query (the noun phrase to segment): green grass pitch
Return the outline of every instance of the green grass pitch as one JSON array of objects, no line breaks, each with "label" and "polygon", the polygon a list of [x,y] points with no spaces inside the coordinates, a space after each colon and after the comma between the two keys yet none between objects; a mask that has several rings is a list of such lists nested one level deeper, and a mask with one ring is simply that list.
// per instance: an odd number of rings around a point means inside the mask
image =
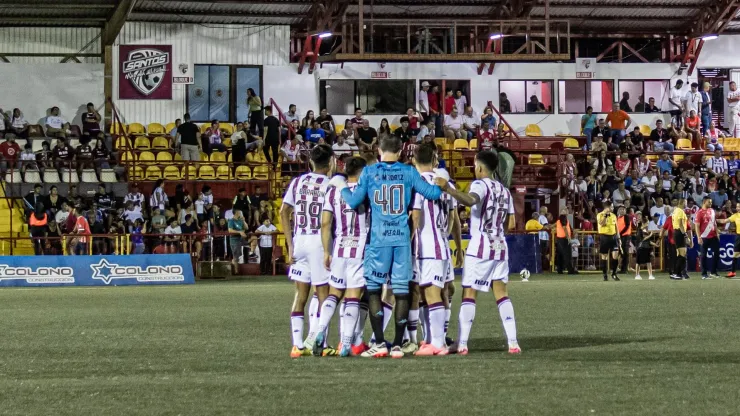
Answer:
[{"label": "green grass pitch", "polygon": [[[293,288],[283,277],[251,281],[207,283],[180,287],[149,287],[0,289],[0,415],[397,415],[412,414],[563,415],[709,415],[740,414],[740,282],[727,280],[671,281],[662,273],[657,280],[603,282],[598,275],[566,277],[536,275],[526,284],[513,275],[509,290],[515,309],[522,356],[508,356],[495,303],[490,294],[480,298],[468,356],[374,360],[306,357],[290,360],[289,310]],[[456,337],[460,291],[456,295],[450,333]],[[336,326],[332,325],[330,340],[336,344]]]}]

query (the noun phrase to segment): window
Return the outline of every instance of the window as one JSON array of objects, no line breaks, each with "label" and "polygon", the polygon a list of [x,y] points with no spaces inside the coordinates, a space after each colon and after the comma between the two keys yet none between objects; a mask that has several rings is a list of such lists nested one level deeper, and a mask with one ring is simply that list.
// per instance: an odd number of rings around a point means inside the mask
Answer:
[{"label": "window", "polygon": [[628,112],[639,113],[644,113],[649,106],[651,98],[653,105],[658,109],[650,112],[665,110],[669,108],[668,98],[670,85],[668,80],[655,80],[651,81],[635,80],[621,80],[618,82],[619,92],[620,108]]},{"label": "window", "polygon": [[[499,110],[505,113],[552,113],[553,90],[552,92],[553,81],[531,80],[503,80],[499,82],[500,97],[499,102]],[[508,106],[505,104],[508,99]]]},{"label": "window", "polygon": [[611,111],[614,100],[613,89],[613,81],[599,80],[592,80],[588,81],[580,80],[559,80],[559,113],[564,114],[583,114],[589,106],[593,107],[593,113],[605,113]]},{"label": "window", "polygon": [[194,84],[187,85],[186,98],[186,106],[193,122],[205,122],[215,119],[220,121],[233,122],[247,120],[249,116],[249,111],[246,101],[246,88],[252,88],[263,101],[263,106],[268,105],[261,96],[262,84],[262,71],[260,66],[212,65],[194,65]]},{"label": "window", "polygon": [[330,114],[345,115],[353,114],[356,106],[362,108],[365,114],[404,114],[408,107],[415,107],[415,82],[411,80],[326,80],[320,82],[320,104],[322,108],[327,108]]}]

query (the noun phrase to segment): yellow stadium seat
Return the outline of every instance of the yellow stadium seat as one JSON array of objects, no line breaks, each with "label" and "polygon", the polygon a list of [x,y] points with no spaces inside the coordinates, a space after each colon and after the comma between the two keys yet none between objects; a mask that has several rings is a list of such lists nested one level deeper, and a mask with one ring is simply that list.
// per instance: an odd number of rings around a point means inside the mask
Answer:
[{"label": "yellow stadium seat", "polygon": [[156,160],[159,161],[172,161],[172,154],[166,151],[161,151],[163,152],[158,152],[156,155]]},{"label": "yellow stadium seat", "polygon": [[143,151],[139,156],[139,161],[143,163],[155,162],[156,160],[154,153],[147,151]]},{"label": "yellow stadium seat", "polygon": [[207,153],[201,152],[200,155],[200,160],[203,161],[209,161],[210,159]]},{"label": "yellow stadium seat", "polygon": [[435,138],[434,141],[437,147],[442,148],[444,148],[446,144],[446,139],[444,138]]},{"label": "yellow stadium seat", "polygon": [[221,165],[217,167],[216,172],[216,178],[220,180],[230,180],[231,178],[231,167],[226,165]]},{"label": "yellow stadium seat", "polygon": [[335,131],[337,135],[342,134],[340,133],[345,130],[344,125],[335,125]]},{"label": "yellow stadium seat", "polygon": [[208,180],[212,180],[216,178],[215,171],[213,167],[208,165],[201,165],[199,169],[198,177],[199,179]]},{"label": "yellow stadium seat", "polygon": [[165,137],[154,137],[152,140],[151,148],[156,149],[162,150],[166,150],[170,148],[169,142],[167,138]]},{"label": "yellow stadium seat", "polygon": [[130,174],[130,180],[135,181],[139,181],[144,180],[145,176],[144,174],[144,170],[140,167],[136,166],[129,170]]},{"label": "yellow stadium seat", "polygon": [[543,135],[541,130],[540,127],[536,124],[530,124],[526,126],[525,131],[525,135],[531,137],[539,137]]},{"label": "yellow stadium seat", "polygon": [[223,145],[228,148],[231,148],[232,146],[232,142],[231,138],[225,138],[223,141]]},{"label": "yellow stadium seat", "polygon": [[162,173],[159,167],[155,166],[148,166],[146,170],[146,178],[147,180],[151,180],[153,181],[162,178]]},{"label": "yellow stadium seat", "polygon": [[129,151],[124,151],[126,152],[122,152],[120,157],[122,162],[129,161],[137,160],[136,155],[136,154]]},{"label": "yellow stadium seat", "polygon": [[149,138],[145,136],[140,136],[135,138],[134,147],[139,150],[147,150],[151,148],[151,146]]},{"label": "yellow stadium seat", "polygon": [[130,149],[131,147],[131,142],[127,137],[123,136],[119,136],[116,140],[115,145],[115,149]]},{"label": "yellow stadium seat", "polygon": [[234,127],[232,124],[228,123],[219,123],[219,129],[223,131],[228,135],[233,135],[234,131]]},{"label": "yellow stadium seat", "polygon": [[453,144],[453,149],[457,150],[461,149],[465,149],[466,151],[469,147],[469,142],[465,139],[456,139]]},{"label": "yellow stadium seat", "polygon": [[182,170],[181,176],[185,179],[193,180],[197,178],[197,171],[194,165],[188,165],[187,167],[183,167]]},{"label": "yellow stadium seat", "polygon": [[180,180],[181,178],[181,173],[179,168],[175,166],[166,166],[164,170],[163,175],[164,179],[173,180]]},{"label": "yellow stadium seat", "polygon": [[164,129],[168,135],[176,126],[174,122],[171,122],[166,125]]},{"label": "yellow stadium seat", "polygon": [[648,154],[647,157],[647,159],[654,162],[658,160],[660,156],[656,154]]},{"label": "yellow stadium seat", "polygon": [[679,150],[692,150],[693,148],[691,140],[687,139],[683,138],[685,139],[678,139],[677,146],[675,147]]},{"label": "yellow stadium seat", "polygon": [[262,179],[266,180],[269,179],[269,170],[268,166],[260,165],[262,166],[257,166],[254,168],[253,177],[256,179]]},{"label": "yellow stadium seat", "polygon": [[652,129],[647,125],[640,125],[640,133],[645,136],[650,136]]},{"label": "yellow stadium seat", "polygon": [[251,170],[248,166],[244,165],[239,165],[241,166],[237,166],[235,173],[235,179],[240,180],[248,180],[252,178],[252,175]]},{"label": "yellow stadium seat", "polygon": [[131,135],[139,136],[144,135],[146,135],[146,130],[144,126],[142,124],[138,123],[132,123],[128,125],[128,133]]},{"label": "yellow stadium seat", "polygon": [[222,152],[215,152],[215,151],[211,154],[210,158],[210,162],[225,162],[226,160],[226,154]]},{"label": "yellow stadium seat", "polygon": [[477,150],[478,146],[478,139],[471,139],[469,143],[469,149],[472,150]]},{"label": "yellow stadium seat", "polygon": [[228,162],[232,162],[232,153],[229,153],[227,159]]},{"label": "yellow stadium seat", "polygon": [[159,123],[150,123],[147,127],[146,129],[149,135],[155,136],[160,135],[165,135],[166,133],[165,129],[163,125]]},{"label": "yellow stadium seat", "polygon": [[563,143],[564,147],[567,148],[572,148],[576,149],[580,147],[578,140],[574,138],[566,138]]},{"label": "yellow stadium seat", "polygon": [[181,154],[179,153],[175,153],[174,156],[174,160],[177,161],[181,161],[183,160]]},{"label": "yellow stadium seat", "polygon": [[543,155],[539,154],[530,154],[528,157],[528,164],[531,165],[546,165]]},{"label": "yellow stadium seat", "polygon": [[461,179],[466,178],[468,179],[473,178],[473,168],[469,166],[458,166],[460,167],[455,167],[454,172],[454,176],[456,179],[459,178]]},{"label": "yellow stadium seat", "polygon": [[256,162],[256,157],[254,153],[250,152],[251,153],[247,153],[246,158],[246,159],[248,163],[252,163]]},{"label": "yellow stadium seat", "polygon": [[111,134],[115,134],[119,135],[123,134],[127,134],[128,130],[126,126],[121,123],[114,122],[111,126]]}]

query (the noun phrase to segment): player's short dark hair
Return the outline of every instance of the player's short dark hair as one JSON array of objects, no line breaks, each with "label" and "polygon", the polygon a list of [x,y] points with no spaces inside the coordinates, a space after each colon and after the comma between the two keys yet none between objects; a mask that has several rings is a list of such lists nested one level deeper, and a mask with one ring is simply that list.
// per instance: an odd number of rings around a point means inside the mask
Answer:
[{"label": "player's short dark hair", "polygon": [[356,176],[367,164],[366,159],[359,157],[351,157],[346,161],[345,166],[345,173],[349,176]]},{"label": "player's short dark hair", "polygon": [[422,165],[429,165],[433,163],[434,158],[436,154],[436,149],[429,144],[431,143],[424,143],[417,146],[414,150],[414,160],[418,163]]},{"label": "player's short dark hair", "polygon": [[403,145],[399,137],[393,135],[385,136],[380,139],[380,148],[382,152],[397,153],[401,151]]},{"label": "player's short dark hair", "polygon": [[321,144],[314,147],[311,151],[310,158],[314,165],[314,167],[319,169],[326,168],[329,166],[331,159],[334,155],[332,148],[328,145],[325,144]]},{"label": "player's short dark hair", "polygon": [[706,196],[702,199],[702,203],[703,202],[707,200],[711,200],[711,197],[710,196]]},{"label": "player's short dark hair", "polygon": [[498,165],[498,156],[496,152],[490,150],[486,150],[481,152],[476,155],[476,161],[477,161],[485,166],[489,172],[496,172]]}]

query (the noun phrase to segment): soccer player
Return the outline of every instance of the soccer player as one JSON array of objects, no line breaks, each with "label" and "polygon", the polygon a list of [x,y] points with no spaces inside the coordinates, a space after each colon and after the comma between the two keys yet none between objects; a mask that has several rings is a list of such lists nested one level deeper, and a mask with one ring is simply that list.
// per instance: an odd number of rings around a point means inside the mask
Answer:
[{"label": "soccer player", "polygon": [[[707,195],[702,201],[702,208],[697,212],[694,226],[698,242],[701,246],[701,265],[702,279],[709,279],[719,277],[717,273],[717,269],[719,258],[719,240],[717,232],[716,219],[716,215],[712,205],[712,199]],[[708,260],[707,255],[709,249],[711,249],[713,254],[712,259],[711,273],[710,274],[707,265]]]},{"label": "soccer player", "polygon": [[670,218],[665,221],[672,221],[673,231],[673,236],[676,249],[676,260],[673,264],[674,270],[669,277],[674,280],[683,278],[684,270],[686,261],[687,243],[691,238],[690,229],[688,225],[688,218],[684,211],[685,203],[685,199],[681,198],[674,209]]},{"label": "soccer player", "polygon": [[[294,358],[311,355],[312,344],[304,345],[303,332],[305,307],[312,285],[318,297],[318,301],[321,305],[328,295],[328,285],[329,275],[323,266],[324,253],[321,241],[321,214],[329,184],[329,175],[335,168],[333,151],[329,145],[318,145],[311,150],[310,161],[312,172],[307,173],[293,179],[286,191],[280,213],[285,235],[287,249],[286,264],[290,266],[289,276],[295,283],[296,290],[291,313],[291,323],[293,346],[290,356]],[[315,319],[309,322],[309,333],[314,332],[319,320]],[[328,348],[325,355],[335,355]],[[293,231],[288,227],[293,222]]]},{"label": "soccer player", "polygon": [[613,280],[618,281],[620,280],[617,274],[617,260],[620,248],[619,249],[620,242],[617,235],[617,218],[612,212],[613,207],[611,201],[605,201],[603,211],[597,214],[597,219],[598,233],[600,236],[599,247],[602,266],[603,277],[604,281],[608,281],[607,271],[611,269],[611,276]]},{"label": "soccer player", "polygon": [[461,192],[450,187],[444,178],[438,178],[434,181],[462,205],[471,207],[471,238],[467,250],[462,282],[463,298],[459,316],[459,334],[457,343],[449,347],[449,353],[468,354],[468,341],[476,310],[476,296],[478,291],[488,292],[492,286],[507,339],[510,354],[522,353],[517,340],[514,310],[507,291],[509,268],[508,261],[509,253],[504,231],[506,225],[510,231],[515,225],[513,199],[508,189],[494,177],[498,164],[498,155],[492,151],[482,151],[475,156],[475,174],[477,179],[471,183],[469,193]]},{"label": "soccer player", "polygon": [[[421,194],[416,194],[414,199],[412,217],[415,233],[414,237],[416,260],[418,264],[418,282],[427,305],[431,342],[422,346],[414,355],[421,356],[448,355],[448,350],[445,341],[445,324],[446,310],[442,295],[449,272],[450,253],[449,244],[450,218],[453,212],[452,198],[448,194],[444,194],[436,201],[426,199]],[[416,147],[414,154],[414,164],[424,180],[431,184],[434,183],[435,174],[433,168],[436,164],[436,153],[434,147],[430,144],[423,144]]]},{"label": "soccer player", "polygon": [[362,353],[362,357],[385,357],[389,355],[382,327],[384,315],[381,304],[381,289],[389,274],[395,299],[395,337],[390,354],[391,358],[402,358],[404,354],[401,348],[408,319],[410,302],[409,289],[412,271],[408,213],[412,191],[416,191],[429,200],[438,200],[443,192],[438,186],[427,183],[413,167],[398,162],[402,148],[402,144],[399,138],[393,135],[380,139],[380,147],[381,163],[366,167],[362,173],[354,191],[349,190],[344,179],[340,176],[332,177],[332,184],[351,208],[356,209],[368,198],[370,202],[372,224],[370,242],[366,248],[363,266],[366,279],[369,298],[369,317],[376,341],[367,352]]},{"label": "soccer player", "polygon": [[[447,335],[452,307],[452,299],[455,292],[454,278],[455,278],[453,261],[451,248],[448,243],[448,257],[450,260],[448,263],[448,270],[444,289],[442,292],[442,296],[445,307],[445,324],[444,329],[445,337],[445,341],[448,346],[452,344],[452,340]],[[462,267],[464,259],[464,253],[462,249],[462,229],[460,219],[457,211],[458,205],[456,200],[452,197],[451,202],[452,206],[450,216],[450,233],[456,245],[457,250],[455,253],[455,262]],[[443,168],[438,168],[433,170],[436,175],[448,180],[449,186],[456,189],[454,182],[450,178],[449,172]]]},{"label": "soccer player", "polygon": [[736,276],[737,264],[740,257],[740,203],[737,203],[735,213],[726,219],[716,219],[719,224],[733,223],[735,227],[735,233],[734,252],[731,272],[727,274],[726,278],[732,278]]},{"label": "soccer player", "polygon": [[[344,312],[341,316],[341,330],[340,337],[342,346],[339,355],[343,357],[358,355],[365,351],[360,333],[359,343],[355,343],[356,328],[360,314],[360,299],[366,282],[363,272],[363,258],[369,225],[368,208],[363,204],[356,209],[352,209],[343,201],[336,188],[330,188],[323,208],[321,234],[324,253],[324,266],[330,272],[329,287],[329,294],[322,304],[317,332],[309,335],[308,340],[313,343],[313,354],[320,357],[325,338],[325,332],[333,316],[338,303],[346,293]],[[361,172],[367,163],[361,157],[352,157],[346,162],[345,171],[348,177],[348,189],[355,190]],[[332,250],[332,224],[334,224],[335,239]]]}]

